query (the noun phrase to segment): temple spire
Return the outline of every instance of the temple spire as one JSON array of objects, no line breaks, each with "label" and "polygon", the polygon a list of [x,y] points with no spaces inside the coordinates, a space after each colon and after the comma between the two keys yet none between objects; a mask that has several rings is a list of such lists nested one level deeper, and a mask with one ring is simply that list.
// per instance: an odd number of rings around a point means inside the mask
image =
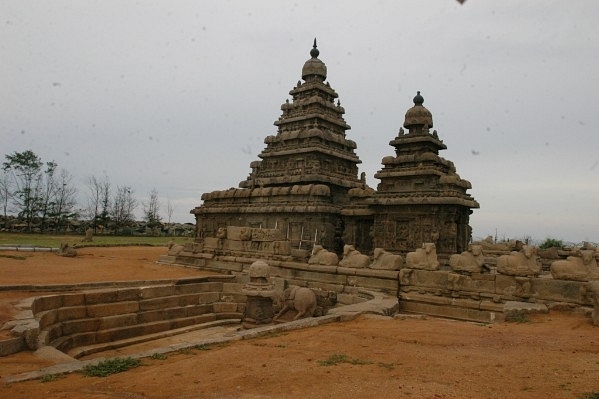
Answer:
[{"label": "temple spire", "polygon": [[317,48],[317,43],[316,38],[314,38],[314,42],[312,50],[310,52],[311,57],[313,58],[317,58],[319,55],[319,51]]}]

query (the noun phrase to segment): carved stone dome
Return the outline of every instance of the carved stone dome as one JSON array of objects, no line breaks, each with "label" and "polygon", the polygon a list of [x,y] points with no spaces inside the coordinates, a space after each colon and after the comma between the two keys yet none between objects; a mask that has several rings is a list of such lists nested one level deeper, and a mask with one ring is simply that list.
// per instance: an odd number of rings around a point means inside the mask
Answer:
[{"label": "carved stone dome", "polygon": [[308,77],[312,76],[316,76],[320,77],[323,82],[326,78],[327,74],[327,67],[322,61],[318,59],[319,51],[316,44],[316,40],[315,38],[313,47],[310,53],[312,58],[306,61],[302,69],[302,79],[307,80]]},{"label": "carved stone dome", "polygon": [[424,101],[424,99],[420,94],[419,90],[413,100],[415,105],[407,111],[405,115],[405,120],[403,126],[408,129],[411,127],[422,126],[427,126],[427,128],[432,128],[433,124],[432,115],[430,111],[422,105]]}]

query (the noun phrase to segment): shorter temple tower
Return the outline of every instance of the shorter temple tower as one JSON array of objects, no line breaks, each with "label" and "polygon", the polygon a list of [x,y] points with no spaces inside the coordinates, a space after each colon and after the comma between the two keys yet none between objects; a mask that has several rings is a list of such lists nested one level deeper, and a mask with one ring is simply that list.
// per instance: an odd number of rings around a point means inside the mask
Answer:
[{"label": "shorter temple tower", "polygon": [[433,122],[431,112],[423,106],[424,99],[419,91],[413,100],[415,105],[406,112],[405,121],[397,136],[389,144],[395,148],[395,156],[387,156],[382,159],[383,168],[374,175],[380,180],[375,195],[368,200],[374,215],[373,236],[374,246],[397,252],[405,253],[419,247],[426,242],[436,243],[437,253],[446,254],[458,253],[465,250],[471,238],[471,230],[469,226],[469,217],[472,208],[479,208],[479,204],[466,192],[471,186],[470,182],[460,178],[453,163],[439,156],[439,151],[447,148],[434,129],[431,133]]}]

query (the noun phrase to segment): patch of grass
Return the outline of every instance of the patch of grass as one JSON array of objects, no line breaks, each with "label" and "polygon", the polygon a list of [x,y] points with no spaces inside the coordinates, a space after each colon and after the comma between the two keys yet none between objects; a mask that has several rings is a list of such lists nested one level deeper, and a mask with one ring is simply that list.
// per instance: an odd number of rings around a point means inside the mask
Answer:
[{"label": "patch of grass", "polygon": [[26,260],[26,258],[25,256],[15,255],[8,255],[0,254],[0,257],[5,258],[13,259],[18,260]]},{"label": "patch of grass", "polygon": [[59,247],[61,242],[68,242],[76,247],[87,246],[123,246],[136,245],[159,246],[167,246],[172,239],[176,244],[182,245],[188,242],[192,242],[192,238],[186,237],[160,237],[136,236],[94,235],[92,243],[81,243],[85,235],[51,234],[34,234],[0,232],[0,245],[32,246],[39,247]]},{"label": "patch of grass", "polygon": [[599,392],[595,391],[597,392],[591,392],[582,394],[580,397],[582,399],[599,399]]},{"label": "patch of grass", "polygon": [[559,384],[559,388],[563,390],[570,390],[571,388],[571,384],[570,382],[566,382],[566,383]]},{"label": "patch of grass", "polygon": [[373,362],[365,360],[355,358],[351,358],[344,354],[332,354],[325,360],[317,362],[322,366],[329,366],[336,365],[342,363],[346,363],[354,365],[361,365],[372,364]]},{"label": "patch of grass", "polygon": [[378,366],[386,369],[391,370],[395,369],[396,365],[395,363],[378,363]]},{"label": "patch of grass", "polygon": [[45,374],[40,378],[40,382],[45,383],[55,381],[62,378],[65,378],[65,375],[61,373],[57,373],[53,374]]},{"label": "patch of grass", "polygon": [[506,322],[521,323],[527,323],[531,321],[529,316],[527,314],[523,313],[517,313],[511,315],[505,319]]},{"label": "patch of grass", "polygon": [[192,347],[195,349],[205,351],[212,349],[211,345],[207,344],[199,344]]},{"label": "patch of grass", "polygon": [[167,359],[167,355],[166,355],[162,353],[153,353],[150,357],[151,359],[156,360],[163,360]]},{"label": "patch of grass", "polygon": [[85,376],[105,377],[114,374],[126,371],[133,368],[137,367],[141,365],[141,361],[138,359],[134,359],[130,357],[124,358],[117,358],[119,357],[99,362],[98,364],[85,366],[82,371]]}]

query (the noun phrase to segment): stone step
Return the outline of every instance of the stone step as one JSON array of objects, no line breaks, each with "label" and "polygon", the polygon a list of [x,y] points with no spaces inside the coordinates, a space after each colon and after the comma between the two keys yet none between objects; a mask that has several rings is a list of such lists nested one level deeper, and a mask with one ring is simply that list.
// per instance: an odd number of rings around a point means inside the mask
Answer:
[{"label": "stone step", "polygon": [[239,324],[241,321],[241,314],[236,314],[234,318],[218,318],[217,315],[212,314],[213,320],[158,332],[150,333],[108,342],[97,343],[73,348],[65,353],[71,357],[76,359],[93,354],[125,347],[132,345],[148,342],[194,331],[204,329],[232,324]]}]

